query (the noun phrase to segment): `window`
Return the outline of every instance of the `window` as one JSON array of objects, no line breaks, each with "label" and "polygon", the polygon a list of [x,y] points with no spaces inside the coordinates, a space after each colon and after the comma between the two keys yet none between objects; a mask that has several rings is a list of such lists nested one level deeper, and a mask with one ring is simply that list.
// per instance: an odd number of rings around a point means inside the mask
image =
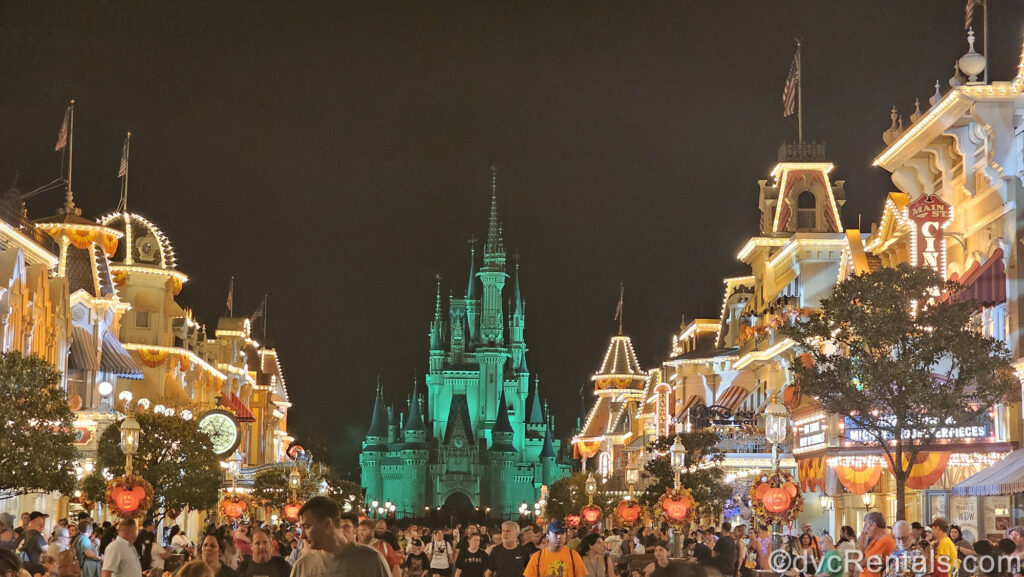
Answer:
[{"label": "window", "polygon": [[811,191],[804,191],[798,196],[797,225],[797,229],[817,229],[817,220],[816,199],[814,195]]},{"label": "window", "polygon": [[136,326],[140,328],[150,328],[149,317],[149,311],[140,311],[138,310],[135,312]]}]

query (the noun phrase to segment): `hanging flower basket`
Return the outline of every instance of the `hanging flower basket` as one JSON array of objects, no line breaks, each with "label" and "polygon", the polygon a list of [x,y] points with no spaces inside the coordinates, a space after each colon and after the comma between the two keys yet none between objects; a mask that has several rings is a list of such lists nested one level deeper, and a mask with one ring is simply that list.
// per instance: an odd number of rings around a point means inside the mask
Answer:
[{"label": "hanging flower basket", "polygon": [[661,519],[676,528],[684,528],[690,524],[698,505],[694,500],[689,489],[682,487],[680,488],[669,488],[659,499],[657,508]]},{"label": "hanging flower basket", "polygon": [[151,485],[141,477],[137,475],[125,475],[113,479],[107,484],[105,494],[105,501],[113,515],[118,517],[137,518],[144,516],[152,506],[154,493]]},{"label": "hanging flower basket", "polygon": [[795,521],[798,515],[802,512],[804,501],[797,482],[791,474],[785,471],[776,471],[762,478],[751,487],[749,494],[751,507],[759,520],[766,524],[789,524]]}]

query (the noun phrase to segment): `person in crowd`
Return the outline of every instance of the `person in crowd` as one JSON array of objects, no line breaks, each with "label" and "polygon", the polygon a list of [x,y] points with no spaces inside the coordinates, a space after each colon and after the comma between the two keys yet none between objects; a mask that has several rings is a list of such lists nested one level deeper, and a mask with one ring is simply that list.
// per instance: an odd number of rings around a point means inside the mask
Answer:
[{"label": "person in crowd", "polygon": [[822,555],[817,565],[816,577],[843,577],[845,564],[831,537],[825,533],[818,540],[818,544],[822,552]]},{"label": "person in crowd", "polygon": [[923,525],[918,521],[914,521],[911,525],[911,529],[912,533],[911,537],[913,542],[917,543],[916,542],[924,538],[925,529]]},{"label": "person in crowd", "polygon": [[[813,549],[813,554],[815,559],[820,561],[823,554],[818,540],[813,533],[813,526],[808,522],[804,522],[801,526],[801,535],[807,535],[810,540],[809,548]],[[809,545],[804,545],[804,541],[801,537],[801,543],[806,553]]]},{"label": "person in crowd", "polygon": [[864,526],[858,542],[858,548],[863,552],[863,569],[861,574],[865,577],[880,577],[884,569],[886,559],[897,546],[892,536],[888,535],[885,530],[886,525],[884,517],[879,511],[873,511],[866,514],[864,518]]},{"label": "person in crowd", "polygon": [[387,521],[383,519],[378,519],[374,527],[374,535],[376,539],[381,540],[387,543],[396,551],[401,551],[404,549],[401,548],[394,532],[390,530],[387,524]]},{"label": "person in crowd", "polygon": [[755,541],[756,545],[758,561],[758,569],[764,571],[771,571],[771,567],[770,554],[772,550],[772,538],[768,528],[762,527],[759,531]]},{"label": "person in crowd", "polygon": [[239,577],[289,577],[292,568],[281,556],[272,556],[272,540],[270,532],[264,528],[252,528],[250,537],[252,550],[251,558],[243,561],[238,570]]},{"label": "person in crowd", "polygon": [[886,561],[884,577],[921,577],[927,569],[927,561],[915,546],[914,531],[911,524],[903,519],[895,523],[892,528],[892,536],[896,545]]},{"label": "person in crowd", "polygon": [[802,532],[798,538],[799,543],[802,556],[807,567],[805,571],[810,574],[816,574],[816,569],[820,561],[818,542],[813,535],[807,532]]},{"label": "person in crowd", "polygon": [[531,554],[526,545],[520,545],[518,539],[520,531],[519,525],[512,521],[505,521],[501,526],[501,534],[499,542],[489,551],[487,567],[489,577],[521,577]]},{"label": "person in crowd", "polygon": [[750,546],[747,529],[745,525],[739,525],[733,529],[733,537],[737,545],[737,575],[744,577],[753,577],[757,564],[756,551]]},{"label": "person in crowd", "polygon": [[6,549],[12,551],[16,549],[19,541],[19,537],[14,530],[14,517],[8,513],[0,513],[0,549]]},{"label": "person in crowd", "polygon": [[174,577],[214,577],[214,573],[206,563],[201,560],[194,560],[183,565],[174,575]]},{"label": "person in crowd", "polygon": [[200,552],[200,557],[210,568],[214,573],[215,577],[238,577],[237,571],[229,566],[225,561],[228,539],[215,530],[204,535],[201,541]]},{"label": "person in crowd", "polygon": [[57,568],[57,562],[56,557],[44,552],[40,557],[39,570],[37,571],[32,571],[33,575],[39,575],[43,577],[58,577]]},{"label": "person in crowd", "polygon": [[361,520],[357,527],[357,539],[358,543],[369,546],[381,553],[388,565],[392,573],[396,577],[400,577],[401,573],[401,565],[404,560],[400,554],[392,548],[390,544],[385,541],[376,538],[375,533],[375,526],[374,522],[368,519]]},{"label": "person in crowd", "polygon": [[581,541],[581,537],[578,531],[572,527],[568,527],[566,546],[574,550],[579,551],[579,546]]},{"label": "person in crowd", "polygon": [[238,554],[243,558],[251,557],[252,552],[251,547],[251,540],[248,533],[249,527],[247,523],[241,522],[237,527],[232,534],[232,539]]},{"label": "person in crowd", "polygon": [[60,553],[69,549],[71,538],[69,529],[65,527],[57,526],[54,531],[53,537],[47,547],[46,554],[50,555],[57,559]]},{"label": "person in crowd", "polygon": [[137,537],[135,541],[134,546],[139,556],[143,572],[147,572],[151,569],[152,551],[152,547],[155,540],[156,542],[155,525],[153,519],[148,518],[143,521]]},{"label": "person in crowd", "polygon": [[1020,558],[1024,558],[1024,529],[1018,526],[1015,526],[1008,529],[1005,534],[1007,538],[1011,539],[1015,545],[1014,555]]},{"label": "person in crowd", "polygon": [[844,577],[857,577],[857,568],[859,564],[855,562],[854,551],[858,549],[857,544],[857,537],[855,531],[851,526],[845,525],[840,528],[839,539],[837,549],[844,562]]},{"label": "person in crowd", "polygon": [[409,541],[408,550],[406,556],[405,561],[402,565],[402,569],[404,577],[425,577],[426,573],[429,568],[430,558],[423,552],[424,546],[423,541],[416,536]]},{"label": "person in crowd", "polygon": [[326,497],[318,496],[307,501],[299,511],[300,522],[299,526],[310,550],[299,557],[293,566],[290,577],[345,577],[349,576],[372,577],[388,577],[390,574],[383,558],[376,550],[349,540],[343,536],[340,530],[341,513],[336,502]]},{"label": "person in crowd", "polygon": [[182,554],[187,558],[191,558],[195,553],[195,549],[194,545],[183,532],[177,524],[171,527],[168,536],[170,549],[173,553]]},{"label": "person in crowd", "polygon": [[712,549],[713,566],[724,576],[730,577],[736,575],[738,547],[731,533],[732,527],[729,522],[723,522],[721,526],[721,536],[717,541]]},{"label": "person in crowd", "polygon": [[[656,558],[644,568],[644,573],[645,577],[673,577],[674,573],[670,563],[669,556],[668,543],[660,541],[653,545],[654,557]],[[713,557],[712,561],[713,566],[717,567],[719,558]]]},{"label": "person in crowd", "polygon": [[457,555],[455,566],[455,577],[483,577],[487,567],[488,555],[481,547],[481,535],[477,532],[468,535],[467,547]]},{"label": "person in crowd", "polygon": [[621,529],[615,527],[605,539],[605,546],[608,552],[608,556],[613,566],[617,564],[622,554],[621,546],[623,542],[622,533]]},{"label": "person in crowd", "polygon": [[583,559],[587,572],[588,577],[613,577],[615,574],[613,564],[610,558],[606,555],[607,551],[605,540],[602,535],[595,533],[591,533],[582,539],[579,548],[579,552]]},{"label": "person in crowd", "polygon": [[90,520],[86,519],[79,522],[79,535],[72,544],[72,547],[75,552],[81,571],[81,577],[100,577],[101,569],[101,558],[97,551],[93,536],[94,528]]},{"label": "person in crowd", "polygon": [[974,551],[971,545],[963,536],[961,528],[957,525],[950,525],[948,536],[957,550],[958,561],[962,564],[964,559],[968,556],[973,555]]},{"label": "person in crowd", "polygon": [[[0,577],[17,577],[22,569],[22,561],[11,549],[5,548],[0,548]],[[13,532],[13,526],[10,530]],[[13,525],[13,517],[11,519]]]},{"label": "person in crowd", "polygon": [[559,519],[554,519],[547,524],[546,539],[545,547],[536,552],[528,562],[524,571],[524,577],[547,577],[551,575],[556,575],[585,577],[587,573],[582,558],[579,553],[565,546],[567,538],[565,524]]},{"label": "person in crowd", "polygon": [[101,570],[101,577],[142,577],[142,569],[134,544],[138,534],[138,528],[134,519],[125,518],[118,521],[116,528],[116,537],[108,544],[103,559]]},{"label": "person in crowd", "polygon": [[431,541],[427,546],[424,552],[430,558],[429,569],[429,575],[432,577],[449,577],[455,562],[455,558],[454,549],[450,543],[445,540],[445,535],[443,530],[439,528],[434,530]]},{"label": "person in crowd", "polygon": [[48,515],[38,511],[34,511],[29,514],[29,521],[22,539],[21,549],[29,564],[38,564],[40,556],[47,551],[48,544],[46,539],[43,534],[45,526],[45,521]]},{"label": "person in crowd", "polygon": [[959,568],[959,561],[956,547],[948,536],[949,526],[945,519],[941,518],[935,518],[930,525],[934,538],[934,550],[935,568],[933,574],[936,577],[953,577],[957,572]]}]

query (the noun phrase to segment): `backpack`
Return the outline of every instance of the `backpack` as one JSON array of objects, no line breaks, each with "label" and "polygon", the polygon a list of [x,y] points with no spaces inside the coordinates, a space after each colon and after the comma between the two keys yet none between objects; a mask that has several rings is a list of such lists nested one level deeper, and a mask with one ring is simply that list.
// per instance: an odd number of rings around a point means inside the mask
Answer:
[{"label": "backpack", "polygon": [[81,568],[79,564],[75,550],[71,546],[67,549],[60,552],[57,556],[57,575],[60,577],[81,577]]}]

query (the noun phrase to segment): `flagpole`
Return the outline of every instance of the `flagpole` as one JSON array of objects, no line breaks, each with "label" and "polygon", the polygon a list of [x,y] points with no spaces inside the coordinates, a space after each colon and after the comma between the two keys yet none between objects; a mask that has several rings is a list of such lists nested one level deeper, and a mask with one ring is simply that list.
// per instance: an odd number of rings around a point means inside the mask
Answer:
[{"label": "flagpole", "polygon": [[73,212],[74,206],[72,188],[73,143],[74,117],[74,106],[75,102],[72,98],[69,105],[70,111],[69,127],[68,150],[68,170],[67,187],[65,203],[65,212],[69,213]]},{"label": "flagpole", "polygon": [[124,171],[122,185],[122,209],[124,213],[127,213],[127,201],[128,179],[128,168],[130,153],[130,142],[131,132],[128,130],[124,146]]},{"label": "flagpole", "polygon": [[797,41],[797,99],[798,121],[798,144],[802,145],[802,66],[801,43],[799,39]]},{"label": "flagpole", "polygon": [[984,35],[983,42],[984,57],[986,58],[986,63],[984,71],[984,82],[987,86],[989,75],[989,69],[991,61],[987,60],[989,56],[988,43],[988,12],[987,8],[988,4],[988,0],[982,0],[983,18],[983,31]]}]

